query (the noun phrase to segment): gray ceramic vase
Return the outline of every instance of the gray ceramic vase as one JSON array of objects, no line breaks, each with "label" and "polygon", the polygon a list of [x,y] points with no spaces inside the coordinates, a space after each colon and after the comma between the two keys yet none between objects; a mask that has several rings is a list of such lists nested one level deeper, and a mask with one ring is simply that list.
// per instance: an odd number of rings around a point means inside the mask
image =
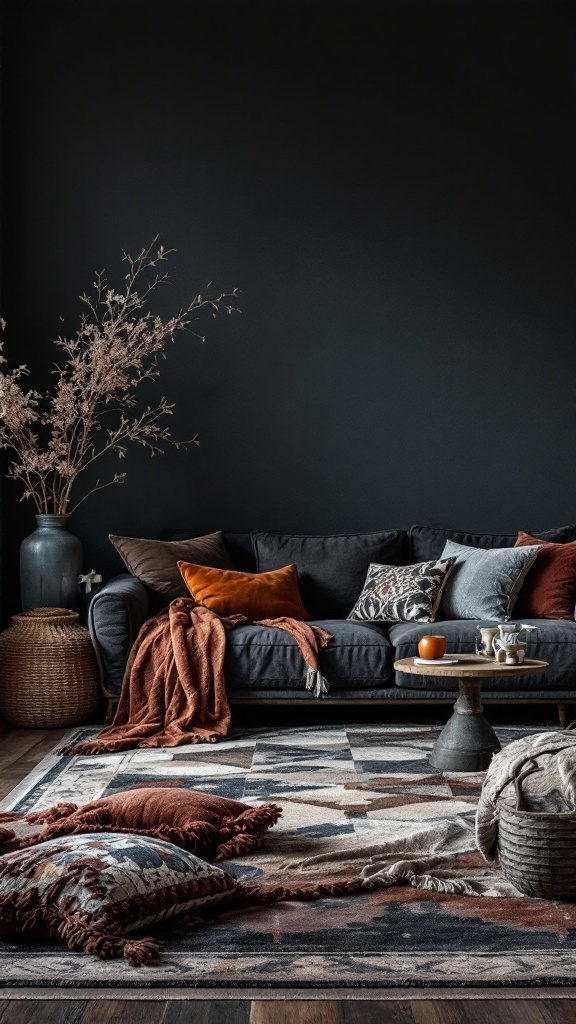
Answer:
[{"label": "gray ceramic vase", "polygon": [[81,541],[67,530],[68,515],[36,515],[37,529],[23,541],[20,550],[20,575],[22,611],[43,607],[56,607],[79,610],[79,578],[83,568],[83,551]]}]

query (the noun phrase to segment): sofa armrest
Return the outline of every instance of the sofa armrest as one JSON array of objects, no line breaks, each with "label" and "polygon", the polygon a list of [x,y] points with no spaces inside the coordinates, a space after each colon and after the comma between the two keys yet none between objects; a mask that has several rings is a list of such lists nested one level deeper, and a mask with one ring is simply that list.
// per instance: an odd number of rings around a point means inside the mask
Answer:
[{"label": "sofa armrest", "polygon": [[132,645],[141,627],[149,615],[148,596],[145,586],[134,576],[124,573],[113,578],[95,595],[89,606],[88,625],[94,645],[99,666],[103,689],[107,695],[120,695],[127,662]]}]

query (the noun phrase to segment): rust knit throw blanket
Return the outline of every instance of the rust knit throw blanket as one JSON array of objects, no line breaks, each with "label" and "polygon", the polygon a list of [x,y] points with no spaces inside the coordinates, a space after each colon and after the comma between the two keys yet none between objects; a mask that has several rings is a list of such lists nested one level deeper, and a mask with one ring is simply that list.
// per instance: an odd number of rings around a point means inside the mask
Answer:
[{"label": "rust knit throw blanket", "polygon": [[[122,692],[113,724],[101,731],[95,740],[63,747],[60,753],[88,755],[108,753],[138,747],[171,747],[189,743],[214,742],[228,734],[231,718],[223,671],[227,631],[249,620],[241,614],[224,618],[188,598],[177,598],[161,613],[144,624],[131,651]],[[319,695],[328,687],[318,669],[318,654],[331,638],[330,634],[315,626],[288,617],[260,621],[254,624],[283,629],[296,639],[308,668],[307,685]]]}]

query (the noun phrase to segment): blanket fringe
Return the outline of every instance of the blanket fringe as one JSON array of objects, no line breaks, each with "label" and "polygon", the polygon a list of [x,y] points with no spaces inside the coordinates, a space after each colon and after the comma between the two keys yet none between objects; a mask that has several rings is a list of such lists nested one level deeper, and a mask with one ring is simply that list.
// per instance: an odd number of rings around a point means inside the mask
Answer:
[{"label": "blanket fringe", "polygon": [[[69,744],[58,749],[56,753],[66,756],[93,756],[111,753],[117,753],[129,749],[154,749],[157,745],[152,742],[148,742],[144,735],[139,739],[126,738],[121,740],[87,741],[76,744]],[[218,743],[219,736],[214,733],[204,735],[196,733],[187,735],[185,740],[180,740],[176,743],[166,745],[171,746],[206,743]]]},{"label": "blanket fringe", "polygon": [[313,691],[316,698],[320,698],[325,694],[329,692],[330,688],[329,683],[318,668],[308,667],[307,671],[305,687],[307,691]]}]

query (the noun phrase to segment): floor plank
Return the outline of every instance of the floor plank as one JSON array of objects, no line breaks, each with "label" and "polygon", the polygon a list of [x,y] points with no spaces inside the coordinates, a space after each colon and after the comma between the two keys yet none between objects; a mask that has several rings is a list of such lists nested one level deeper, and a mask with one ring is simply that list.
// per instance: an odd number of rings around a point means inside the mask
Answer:
[{"label": "floor plank", "polygon": [[507,1024],[546,1024],[539,1001],[520,999],[511,1001],[494,999],[482,1000],[476,1000],[458,1001],[457,1008],[460,1018],[459,1024],[494,1024],[501,1021]]},{"label": "floor plank", "polygon": [[[91,1000],[86,1003],[83,1015],[79,1020],[78,1024],[165,1024],[167,1004],[164,1000],[144,1000],[139,1001]],[[52,1020],[48,1017],[45,1024],[52,1024]],[[182,1024],[187,1019],[182,1017]]]},{"label": "floor plank", "polygon": [[249,1024],[250,1018],[251,1005],[249,1000],[230,1000],[226,1001],[216,1000],[212,1002],[189,1002],[185,1001],[168,1003],[162,1024]]},{"label": "floor plank", "polygon": [[546,1024],[576,1024],[576,999],[550,999],[540,1002],[541,1011]]},{"label": "floor plank", "polygon": [[17,1000],[7,1002],[5,1009],[0,1017],[0,1024],[81,1024],[82,1017],[86,1002],[78,1000],[57,1001],[47,1000]]},{"label": "floor plank", "polygon": [[[0,733],[0,768],[3,768],[19,758],[29,750],[38,744],[46,735],[46,731],[42,730],[22,729],[13,729],[8,727]],[[57,738],[53,741],[57,743]]]},{"label": "floor plank", "polygon": [[62,739],[67,730],[62,729],[52,730],[8,730],[0,735],[0,800],[4,799]]},{"label": "floor plank", "polygon": [[449,1000],[436,1000],[432,1001],[424,1000],[415,1000],[410,1003],[415,1024],[462,1024],[461,1008],[457,1002]]},{"label": "floor plank", "polygon": [[341,1007],[342,1017],[342,1024],[416,1024],[410,1001],[375,1001],[367,1002],[350,1000],[352,1001],[342,1001]]},{"label": "floor plank", "polygon": [[341,1004],[336,1001],[289,1001],[253,1001],[249,1024],[343,1024],[343,1020]]}]

